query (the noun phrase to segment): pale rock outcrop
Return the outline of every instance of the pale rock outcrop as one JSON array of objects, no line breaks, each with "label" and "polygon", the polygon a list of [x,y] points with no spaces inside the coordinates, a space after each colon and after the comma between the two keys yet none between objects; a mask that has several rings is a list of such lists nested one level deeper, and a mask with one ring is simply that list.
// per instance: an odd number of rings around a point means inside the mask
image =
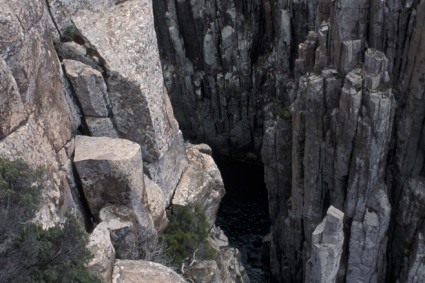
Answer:
[{"label": "pale rock outcrop", "polygon": [[123,0],[81,0],[77,1],[61,0],[48,0],[47,2],[52,19],[61,36],[66,36],[69,29],[73,24],[71,20],[73,16],[81,10],[87,10],[91,11],[96,12],[102,11],[122,1]]},{"label": "pale rock outcrop", "polygon": [[19,94],[18,87],[9,68],[4,60],[0,56],[0,118],[2,122],[0,126],[0,137],[1,139],[5,137],[25,121],[27,116],[24,107],[23,103]]},{"label": "pale rock outcrop", "polygon": [[152,5],[150,1],[127,1],[96,12],[84,11],[79,11],[72,19],[86,47],[92,50],[107,74],[105,78],[109,96],[114,123],[119,137],[128,139],[141,144],[145,165],[150,177],[163,189],[168,204],[181,175],[187,164],[182,137],[172,111],[164,85],[161,66],[159,59],[157,41],[153,23]]},{"label": "pale rock outcrop", "polygon": [[112,279],[112,283],[162,283],[166,282],[181,283],[186,283],[187,281],[183,279],[180,275],[168,268],[158,263],[146,261],[118,260],[116,260],[114,266],[113,274]]},{"label": "pale rock outcrop", "polygon": [[311,259],[307,263],[307,271],[306,275],[312,277],[308,278],[307,277],[305,282],[314,282],[327,283],[336,282],[336,278],[339,268],[340,261],[343,250],[344,239],[343,224],[344,213],[332,206],[328,210],[326,216],[320,224],[315,229],[312,236],[312,246]]},{"label": "pale rock outcrop", "polygon": [[90,235],[89,238],[89,242],[87,246],[88,250],[92,253],[94,257],[87,265],[88,271],[98,278],[104,283],[108,283],[111,282],[112,276],[113,267],[115,260],[115,250],[111,242],[110,236],[107,224],[103,222],[96,226],[96,227]]},{"label": "pale rock outcrop", "polygon": [[[59,219],[59,217],[66,208],[75,208],[75,204],[71,196],[70,188],[68,184],[66,172],[61,169],[61,165],[66,165],[58,162],[55,150],[43,128],[38,125],[31,119],[25,124],[20,127],[15,131],[0,141],[0,156],[10,159],[14,159],[19,157],[26,161],[31,167],[43,166],[44,170],[46,174],[46,178],[43,184],[43,198],[40,209],[36,218],[43,226],[48,227],[54,225]],[[69,159],[65,155],[64,162]]]},{"label": "pale rock outcrop", "polygon": [[154,182],[145,175],[144,176],[145,188],[147,196],[149,210],[152,216],[156,230],[160,233],[164,231],[168,224],[168,220],[166,216],[165,207],[166,202],[165,201],[164,194],[160,187]]},{"label": "pale rock outcrop", "polygon": [[78,128],[80,121],[71,98],[64,88],[64,82],[59,62],[55,52],[48,27],[49,15],[46,9],[44,1],[0,1],[0,52],[1,56],[0,61],[0,155],[7,158],[14,159],[20,157],[33,167],[40,166],[45,168],[45,180],[41,208],[36,218],[45,227],[53,226],[63,211],[69,208],[73,209],[77,207],[71,194],[71,190],[68,184],[65,164],[69,161],[69,157],[63,149],[65,145],[71,140],[73,132]]},{"label": "pale rock outcrop", "polygon": [[152,219],[148,209],[148,202],[144,185],[143,163],[140,146],[133,142],[121,139],[114,139],[106,137],[97,137],[77,136],[75,143],[75,154],[74,161],[82,186],[84,193],[92,214],[97,218],[101,209],[109,204],[120,205],[125,206],[131,209],[138,224],[150,234],[154,234]]},{"label": "pale rock outcrop", "polygon": [[56,151],[60,150],[66,142],[70,140],[72,132],[78,127],[79,121],[74,119],[69,103],[63,89],[60,65],[56,55],[47,25],[49,15],[46,10],[44,1],[31,1],[19,2],[1,1],[1,8],[2,22],[1,27],[2,33],[6,39],[0,43],[0,51],[16,82],[21,99],[27,114],[26,119],[31,115],[33,120],[43,126],[45,132]]},{"label": "pale rock outcrop", "polygon": [[173,196],[172,203],[176,205],[188,206],[189,205],[200,205],[206,215],[209,225],[212,226],[215,221],[220,202],[225,193],[224,185],[221,176],[221,174],[211,156],[200,151],[201,150],[205,151],[206,145],[188,145],[186,149],[186,153],[189,161],[189,165],[183,174]]}]

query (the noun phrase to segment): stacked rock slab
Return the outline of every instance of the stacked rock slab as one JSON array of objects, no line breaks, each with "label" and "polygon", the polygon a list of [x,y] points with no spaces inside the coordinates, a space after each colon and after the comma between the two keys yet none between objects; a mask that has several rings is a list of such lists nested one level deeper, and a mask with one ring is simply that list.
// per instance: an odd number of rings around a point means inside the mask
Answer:
[{"label": "stacked rock slab", "polygon": [[106,136],[114,138],[118,137],[110,118],[111,114],[109,110],[110,109],[109,96],[107,92],[107,88],[102,75],[99,71],[86,64],[73,60],[63,60],[63,64],[65,68],[66,75],[72,84],[73,90],[77,97],[87,125],[89,132],[91,136]]},{"label": "stacked rock slab", "polygon": [[113,121],[119,137],[131,140],[141,144],[145,166],[150,176],[164,191],[166,204],[168,204],[181,175],[187,164],[182,137],[172,111],[164,85],[153,23],[152,3],[147,1],[128,1],[105,9],[99,12],[87,11],[79,11],[73,18],[76,27],[83,38],[85,47],[96,51],[94,55],[106,73],[105,80],[111,106]]}]

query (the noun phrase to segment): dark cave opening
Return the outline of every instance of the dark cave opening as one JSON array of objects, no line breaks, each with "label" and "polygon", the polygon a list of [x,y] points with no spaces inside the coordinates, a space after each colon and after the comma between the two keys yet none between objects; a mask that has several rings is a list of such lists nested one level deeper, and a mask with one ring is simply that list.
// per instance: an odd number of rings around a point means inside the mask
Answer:
[{"label": "dark cave opening", "polygon": [[240,161],[224,157],[214,156],[216,162],[222,175],[226,190],[226,194],[221,202],[217,217],[216,223],[225,233],[228,236],[230,245],[239,249],[242,255],[243,262],[252,283],[256,283],[267,282],[267,269],[264,262],[267,262],[268,256],[265,252],[265,247],[263,240],[270,230],[270,222],[268,206],[268,197],[265,183],[264,182],[264,172],[263,165],[259,163]]}]

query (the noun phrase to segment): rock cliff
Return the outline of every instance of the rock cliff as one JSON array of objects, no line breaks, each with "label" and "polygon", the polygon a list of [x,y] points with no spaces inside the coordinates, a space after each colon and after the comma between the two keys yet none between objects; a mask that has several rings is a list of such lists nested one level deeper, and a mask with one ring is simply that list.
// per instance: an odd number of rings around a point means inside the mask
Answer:
[{"label": "rock cliff", "polygon": [[[70,210],[79,216],[91,232],[88,248],[95,255],[87,268],[104,282],[162,282],[185,282],[184,278],[165,266],[151,262],[158,253],[158,235],[163,233],[168,223],[165,211],[172,204],[191,205],[200,204],[213,228],[219,203],[225,192],[221,175],[211,156],[211,149],[206,145],[185,145],[165,87],[154,26],[152,1],[66,1],[58,0],[0,1],[0,7],[0,140],[0,156],[12,159],[22,158],[32,166],[42,166],[45,170],[42,206],[35,220],[47,227],[52,226],[61,221],[66,211]],[[242,270],[238,276],[223,263],[227,258],[243,270],[237,250],[229,248],[227,243],[216,247],[218,257],[213,261],[217,267],[217,276],[227,282],[227,278],[246,276]]]},{"label": "rock cliff", "polygon": [[278,0],[226,1],[168,1],[154,2],[155,19],[165,79],[176,115],[186,138],[207,142],[221,154],[259,160],[264,164],[270,205],[271,229],[271,280],[277,282],[301,282],[305,280],[319,280],[321,268],[310,268],[318,257],[316,230],[331,205],[344,212],[344,244],[338,244],[342,257],[333,257],[339,270],[331,281],[346,282],[419,282],[425,280],[422,270],[423,216],[420,212],[424,158],[423,134],[424,120],[424,85],[425,1],[333,0],[295,1]]},{"label": "rock cliff", "polygon": [[[105,282],[140,281],[142,277],[184,282],[183,278],[162,266],[133,259],[149,258],[151,245],[167,225],[165,210],[170,204],[201,204],[212,227],[224,186],[208,147],[185,144],[179,126],[188,140],[208,143],[217,153],[264,163],[271,219],[270,280],[276,282],[425,282],[424,262],[425,144],[425,0],[231,0],[227,1],[183,0],[176,1],[124,0],[46,0],[0,1],[0,156],[14,159],[20,157],[31,165],[45,167],[43,203],[35,219],[46,227],[55,225],[69,208],[93,227],[89,247],[95,256],[88,268]],[[228,247],[226,237],[213,227],[210,238],[218,252],[217,260],[199,262],[186,269],[188,278],[221,282],[248,282],[238,251]]]}]

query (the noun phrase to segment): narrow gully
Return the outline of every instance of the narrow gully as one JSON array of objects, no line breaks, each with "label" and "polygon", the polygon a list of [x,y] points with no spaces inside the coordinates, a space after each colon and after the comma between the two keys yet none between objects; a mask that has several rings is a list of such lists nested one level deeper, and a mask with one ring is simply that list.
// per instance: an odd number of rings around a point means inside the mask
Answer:
[{"label": "narrow gully", "polygon": [[269,233],[270,225],[267,190],[264,181],[264,174],[263,165],[256,163],[250,163],[232,160],[228,158],[213,156],[221,172],[226,190],[226,194],[221,202],[217,217],[216,223],[225,233],[228,236],[230,245],[239,249],[242,255],[242,260],[252,283],[258,283],[267,282],[267,269],[264,265],[265,259],[269,256],[264,254],[265,248],[263,245],[263,239]]}]

